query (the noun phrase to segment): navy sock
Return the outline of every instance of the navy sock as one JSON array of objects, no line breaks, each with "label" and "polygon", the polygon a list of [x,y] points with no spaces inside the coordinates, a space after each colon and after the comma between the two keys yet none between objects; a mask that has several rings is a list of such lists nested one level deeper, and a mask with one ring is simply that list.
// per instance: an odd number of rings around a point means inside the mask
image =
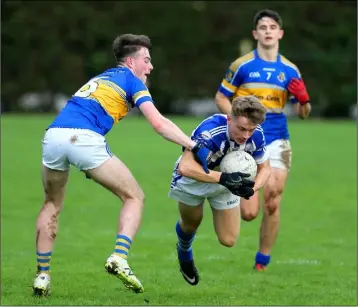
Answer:
[{"label": "navy sock", "polygon": [[193,259],[192,244],[194,240],[195,236],[195,232],[193,233],[188,233],[190,234],[183,232],[183,231],[180,226],[179,221],[178,221],[176,225],[176,231],[178,239],[178,255],[180,260],[189,261]]},{"label": "navy sock", "polygon": [[256,256],[255,260],[256,264],[259,264],[267,266],[270,262],[270,260],[271,256],[269,255],[262,254],[262,253],[258,251],[256,254]]}]

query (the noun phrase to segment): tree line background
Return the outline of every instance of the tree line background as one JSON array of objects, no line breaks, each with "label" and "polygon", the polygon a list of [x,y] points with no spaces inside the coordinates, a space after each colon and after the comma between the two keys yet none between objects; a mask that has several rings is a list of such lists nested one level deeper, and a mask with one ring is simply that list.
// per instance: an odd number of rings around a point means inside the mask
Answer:
[{"label": "tree line background", "polygon": [[19,100],[25,92],[50,92],[49,102],[41,111],[54,111],[52,100],[54,94],[63,93],[70,96],[91,77],[116,64],[111,50],[113,38],[124,33],[147,34],[153,42],[152,56],[154,69],[150,77],[150,90],[158,108],[165,113],[170,112],[172,103],[180,98],[183,102],[196,98],[213,98],[229,64],[240,55],[247,42],[255,44],[251,34],[254,14],[259,10],[266,8],[277,10],[282,15],[285,33],[280,43],[280,52],[299,67],[308,88],[314,108],[321,116],[347,116],[350,106],[357,103],[357,1],[351,1],[2,1],[2,58],[1,99],[3,111],[20,111]]}]

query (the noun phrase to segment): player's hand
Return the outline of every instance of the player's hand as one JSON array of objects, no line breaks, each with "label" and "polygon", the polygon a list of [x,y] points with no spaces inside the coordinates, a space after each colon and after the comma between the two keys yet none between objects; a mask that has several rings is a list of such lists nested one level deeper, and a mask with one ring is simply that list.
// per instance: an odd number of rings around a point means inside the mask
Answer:
[{"label": "player's hand", "polygon": [[246,187],[249,188],[253,188],[255,182],[248,179],[245,178],[250,177],[250,174],[239,172],[227,173],[223,172],[220,177],[219,183],[229,189],[235,195],[234,191],[239,190],[237,189]]},{"label": "player's hand", "polygon": [[303,105],[309,102],[310,99],[304,83],[303,79],[300,79],[292,78],[290,82],[287,87],[290,93],[294,95],[301,105]]},{"label": "player's hand", "polygon": [[235,188],[231,191],[232,193],[236,195],[244,198],[248,200],[251,196],[255,193],[252,187],[244,186],[243,187]]},{"label": "player's hand", "polygon": [[210,160],[211,155],[211,151],[201,142],[197,142],[196,144],[191,150],[194,155],[195,160],[200,164],[201,164],[203,168],[206,173],[209,173],[208,165],[207,165],[209,160]]}]

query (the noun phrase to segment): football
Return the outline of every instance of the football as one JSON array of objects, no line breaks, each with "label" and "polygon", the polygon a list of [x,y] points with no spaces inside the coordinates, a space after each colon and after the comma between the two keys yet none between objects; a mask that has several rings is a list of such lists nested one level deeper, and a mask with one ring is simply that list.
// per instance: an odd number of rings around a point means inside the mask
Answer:
[{"label": "football", "polygon": [[230,173],[240,171],[238,172],[247,173],[251,175],[247,179],[253,180],[256,176],[257,172],[257,166],[256,162],[252,156],[246,152],[241,150],[236,150],[227,153],[222,160],[220,164],[220,172],[226,172]]}]

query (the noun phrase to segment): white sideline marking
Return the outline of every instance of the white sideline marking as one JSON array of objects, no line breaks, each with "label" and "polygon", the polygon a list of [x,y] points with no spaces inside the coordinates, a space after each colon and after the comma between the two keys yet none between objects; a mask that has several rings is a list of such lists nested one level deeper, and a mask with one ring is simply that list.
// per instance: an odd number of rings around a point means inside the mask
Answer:
[{"label": "white sideline marking", "polygon": [[275,261],[276,264],[280,264],[297,265],[321,265],[321,263],[319,260],[315,259],[311,260],[307,259],[291,259],[287,260],[279,260]]}]

